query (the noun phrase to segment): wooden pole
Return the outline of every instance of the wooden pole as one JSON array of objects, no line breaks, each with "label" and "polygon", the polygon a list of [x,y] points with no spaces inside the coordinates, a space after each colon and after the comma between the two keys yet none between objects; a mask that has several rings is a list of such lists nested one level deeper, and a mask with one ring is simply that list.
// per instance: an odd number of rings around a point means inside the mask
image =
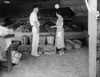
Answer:
[{"label": "wooden pole", "polygon": [[11,50],[7,50],[7,62],[8,72],[11,72],[13,68],[12,65],[12,61],[11,57],[12,59],[11,54]]},{"label": "wooden pole", "polygon": [[88,27],[89,41],[89,77],[96,77],[96,60],[97,46],[97,42],[96,44],[97,40],[97,21],[96,17],[97,11],[97,0],[88,0],[89,2],[90,10],[92,11],[88,12]]}]

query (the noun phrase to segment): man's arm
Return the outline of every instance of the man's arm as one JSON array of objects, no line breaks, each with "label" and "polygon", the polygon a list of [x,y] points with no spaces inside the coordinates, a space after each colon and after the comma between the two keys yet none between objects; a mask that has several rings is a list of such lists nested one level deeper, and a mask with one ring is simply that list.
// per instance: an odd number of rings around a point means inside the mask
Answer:
[{"label": "man's arm", "polygon": [[34,21],[34,22],[36,26],[40,26],[40,22],[37,20]]}]

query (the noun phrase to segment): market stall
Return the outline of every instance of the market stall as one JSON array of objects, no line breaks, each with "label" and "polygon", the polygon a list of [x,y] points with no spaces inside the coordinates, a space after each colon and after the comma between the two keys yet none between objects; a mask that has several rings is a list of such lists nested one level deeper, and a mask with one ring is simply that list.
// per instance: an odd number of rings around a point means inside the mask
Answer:
[{"label": "market stall", "polygon": [[[8,28],[13,28],[14,30],[14,37],[12,38],[12,42],[16,42],[17,41],[18,43],[18,40],[21,44],[19,47],[17,46],[19,49],[18,48],[19,52],[22,49],[27,48],[30,50],[28,52],[30,53],[31,49],[32,35],[31,28],[32,28],[29,22],[29,19],[27,18],[13,18],[11,19],[13,23],[14,24],[8,25]],[[52,38],[53,44],[52,42],[52,46],[49,45],[49,50],[50,48],[50,46],[52,51],[52,47],[53,49],[54,50],[56,49],[54,48],[55,43],[55,39],[56,29],[51,29],[50,26],[55,25],[57,19],[56,17],[52,17],[45,15],[47,16],[43,16],[39,18],[40,24],[41,24],[40,29],[40,39],[42,36],[42,38],[44,37],[45,38],[44,42],[44,46],[43,47],[44,51],[47,51],[45,50],[47,46],[48,49],[48,41],[47,43],[48,39],[48,37],[49,35],[51,39],[52,36],[54,39],[54,41]],[[87,32],[82,30],[78,26],[72,25],[74,24],[69,24],[69,22],[71,23],[71,18],[66,18],[65,16],[64,21],[65,23],[68,22],[67,24],[64,24],[64,29],[65,33],[64,34],[64,38],[65,40],[68,39],[72,41],[75,40],[80,40],[82,43],[81,39],[85,39],[87,34]],[[43,44],[39,45],[40,48],[41,46]],[[27,49],[25,50],[22,51],[26,51],[27,51]],[[43,42],[43,39],[42,40]],[[49,40],[50,42],[50,39]]]}]

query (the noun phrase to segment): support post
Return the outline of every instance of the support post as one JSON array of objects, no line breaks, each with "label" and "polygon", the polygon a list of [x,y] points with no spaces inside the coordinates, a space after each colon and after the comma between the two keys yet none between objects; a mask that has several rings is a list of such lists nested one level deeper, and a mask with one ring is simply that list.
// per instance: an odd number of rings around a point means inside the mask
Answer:
[{"label": "support post", "polygon": [[97,46],[97,42],[96,44],[97,40],[97,21],[96,17],[97,13],[97,0],[88,0],[89,2],[90,9],[93,11],[88,12],[88,27],[89,41],[89,77],[96,77],[96,60]]}]

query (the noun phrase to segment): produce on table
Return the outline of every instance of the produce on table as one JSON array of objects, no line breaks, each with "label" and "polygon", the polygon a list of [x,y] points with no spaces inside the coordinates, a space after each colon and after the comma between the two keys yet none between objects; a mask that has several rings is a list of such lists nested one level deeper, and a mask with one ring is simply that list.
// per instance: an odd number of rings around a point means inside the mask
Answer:
[{"label": "produce on table", "polygon": [[[20,31],[20,32],[31,32],[31,25],[27,22],[27,20],[16,20],[13,24],[7,26],[8,28],[12,28],[17,31],[16,32],[19,32]],[[21,28],[20,26],[22,26]],[[17,29],[17,30],[16,30]]]},{"label": "produce on table", "polygon": [[[21,19],[19,17],[19,20],[16,19],[16,21],[13,21],[15,22],[7,27],[10,28],[14,28],[12,29],[16,30],[16,32],[32,32],[31,28],[32,30],[32,28],[29,22],[29,20]],[[41,25],[40,28],[40,32],[56,32],[56,28],[49,28],[52,26],[56,25],[56,20],[58,19],[54,18],[50,17],[52,18],[40,18],[39,21]],[[65,33],[66,32],[76,32],[84,30],[82,29],[80,28],[82,27],[76,26],[78,25],[72,24],[70,21],[70,25],[67,21],[67,24],[65,21],[63,26],[64,28]]]},{"label": "produce on table", "polygon": [[23,25],[27,25],[28,23],[27,24],[26,20],[18,20],[14,21],[14,23],[10,25],[8,25],[8,28],[13,28],[15,31],[19,26]]},{"label": "produce on table", "polygon": [[67,32],[72,32],[73,30],[67,25],[62,26],[64,27],[64,31]]},{"label": "produce on table", "polygon": [[16,32],[22,32],[22,30],[23,26],[18,27],[15,31]]},{"label": "produce on table", "polygon": [[22,25],[16,29],[15,32],[31,32],[32,31],[32,27],[28,25]]}]

